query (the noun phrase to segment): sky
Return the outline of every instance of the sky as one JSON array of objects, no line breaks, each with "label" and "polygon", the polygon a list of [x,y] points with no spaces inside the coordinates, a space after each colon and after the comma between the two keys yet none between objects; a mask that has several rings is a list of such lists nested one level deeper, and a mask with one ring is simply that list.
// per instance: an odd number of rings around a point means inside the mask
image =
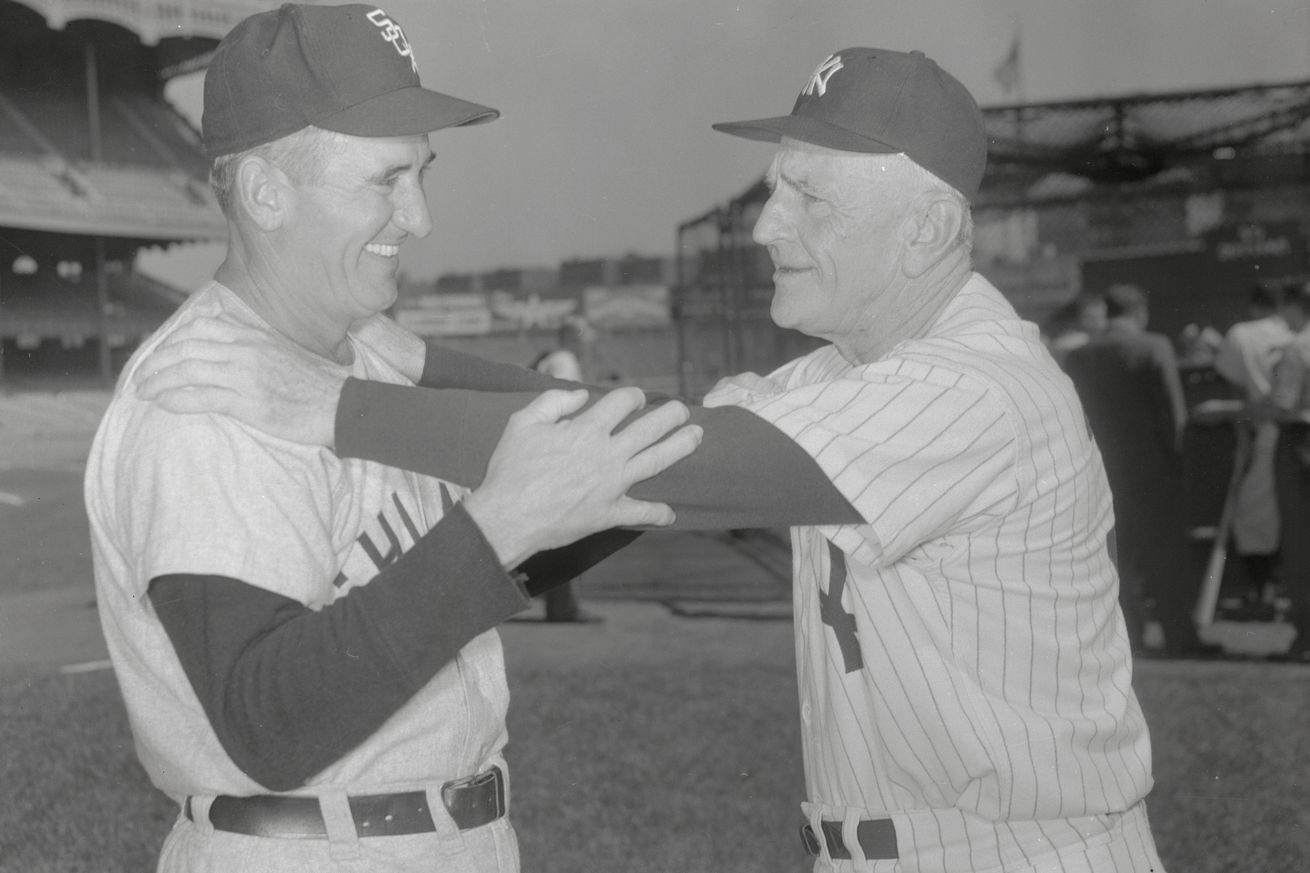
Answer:
[{"label": "sky", "polygon": [[[1310,0],[660,0],[653,2],[595,0],[386,0],[383,7],[404,28],[416,54],[424,86],[499,108],[503,117],[489,124],[434,133],[431,140],[438,157],[427,184],[434,229],[428,238],[406,243],[401,268],[413,278],[508,267],[555,267],[561,260],[636,253],[671,254],[677,225],[744,191],[764,171],[773,147],[712,132],[711,123],[785,114],[814,68],[832,52],[852,45],[922,50],[966,84],[982,106],[1237,86],[1310,79]],[[142,261],[143,269],[184,286],[203,282],[221,257],[221,246],[184,246]],[[170,83],[167,97],[199,123],[201,84],[199,75]],[[1020,84],[1007,93],[994,75],[1018,35],[1020,46]]]}]

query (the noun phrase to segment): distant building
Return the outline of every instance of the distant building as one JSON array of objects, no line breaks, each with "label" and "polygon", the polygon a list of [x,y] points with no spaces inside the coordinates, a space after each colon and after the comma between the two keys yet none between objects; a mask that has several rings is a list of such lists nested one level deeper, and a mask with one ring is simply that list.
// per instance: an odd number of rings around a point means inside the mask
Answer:
[{"label": "distant building", "polygon": [[609,279],[607,266],[609,262],[604,259],[567,260],[561,264],[559,269],[558,280],[560,286],[570,288],[580,288],[593,285],[603,285],[608,283]]}]

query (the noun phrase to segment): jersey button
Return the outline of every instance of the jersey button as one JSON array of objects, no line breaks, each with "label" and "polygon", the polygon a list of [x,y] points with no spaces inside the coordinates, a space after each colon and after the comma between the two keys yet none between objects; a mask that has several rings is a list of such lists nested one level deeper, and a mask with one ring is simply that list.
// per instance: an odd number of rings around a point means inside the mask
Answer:
[{"label": "jersey button", "polygon": [[801,707],[801,718],[804,723],[809,724],[811,720],[811,706],[809,702],[804,702]]}]

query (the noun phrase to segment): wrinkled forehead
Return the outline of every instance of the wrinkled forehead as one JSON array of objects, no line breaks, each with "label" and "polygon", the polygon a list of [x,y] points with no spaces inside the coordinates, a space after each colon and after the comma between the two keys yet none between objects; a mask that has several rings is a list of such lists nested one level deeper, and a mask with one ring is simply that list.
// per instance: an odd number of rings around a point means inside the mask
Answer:
[{"label": "wrinkled forehead", "polygon": [[865,184],[889,176],[897,164],[907,160],[903,154],[874,154],[833,149],[789,138],[782,138],[767,175],[769,180],[775,184],[780,176],[790,182],[840,190],[857,183]]}]

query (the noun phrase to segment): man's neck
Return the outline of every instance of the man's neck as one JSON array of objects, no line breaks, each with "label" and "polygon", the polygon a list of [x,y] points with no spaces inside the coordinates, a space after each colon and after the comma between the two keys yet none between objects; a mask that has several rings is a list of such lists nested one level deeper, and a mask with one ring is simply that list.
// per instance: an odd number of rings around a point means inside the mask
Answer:
[{"label": "man's neck", "polygon": [[941,317],[942,313],[972,276],[972,267],[968,257],[941,263],[941,269],[924,274],[918,281],[911,281],[895,293],[895,303],[890,302],[870,320],[870,329],[834,340],[834,344],[845,359],[857,366],[880,360],[898,343],[926,336]]},{"label": "man's neck", "polygon": [[339,364],[353,363],[353,352],[345,330],[313,316],[321,314],[308,307],[295,305],[312,300],[312,295],[307,293],[297,295],[290,279],[278,276],[274,270],[261,270],[230,254],[215,273],[215,280],[231,290],[276,331],[308,351]]}]

